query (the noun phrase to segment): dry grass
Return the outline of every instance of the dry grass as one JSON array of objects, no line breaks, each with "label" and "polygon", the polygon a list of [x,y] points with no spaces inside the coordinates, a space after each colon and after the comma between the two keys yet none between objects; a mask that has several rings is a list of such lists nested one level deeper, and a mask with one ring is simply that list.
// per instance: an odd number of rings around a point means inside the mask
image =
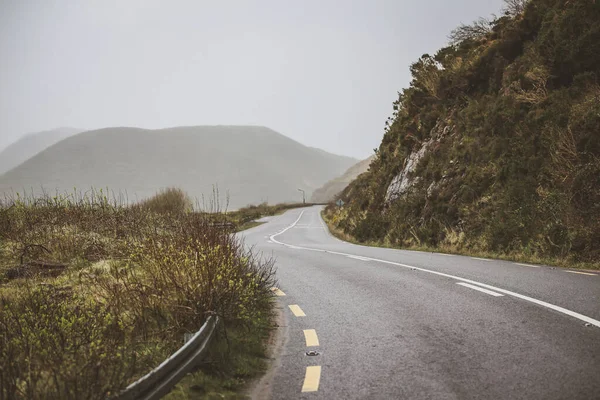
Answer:
[{"label": "dry grass", "polygon": [[385,241],[369,241],[363,242],[359,241],[336,226],[333,219],[337,216],[323,211],[322,215],[331,233],[337,238],[350,243],[375,247],[400,249],[418,251],[435,252],[485,258],[504,260],[510,261],[575,269],[600,270],[600,262],[574,262],[566,257],[544,257],[534,252],[529,252],[524,249],[519,252],[512,252],[506,253],[487,251],[467,246],[464,241],[464,236],[462,232],[450,231],[447,232],[447,240],[438,246],[419,245],[415,244],[407,246],[398,246]]},{"label": "dry grass", "polygon": [[[0,202],[0,349],[0,399],[97,399],[109,397],[155,366],[182,344],[183,334],[197,330],[210,313],[221,315],[227,323],[251,326],[250,321],[263,318],[270,312],[270,289],[273,284],[273,263],[258,261],[229,230],[213,222],[220,214],[195,213],[181,208],[177,192],[167,192],[171,201],[154,200],[139,206],[126,206],[110,200],[99,192],[83,196],[28,198],[17,197]],[[164,207],[165,203],[176,204],[175,208]]]}]

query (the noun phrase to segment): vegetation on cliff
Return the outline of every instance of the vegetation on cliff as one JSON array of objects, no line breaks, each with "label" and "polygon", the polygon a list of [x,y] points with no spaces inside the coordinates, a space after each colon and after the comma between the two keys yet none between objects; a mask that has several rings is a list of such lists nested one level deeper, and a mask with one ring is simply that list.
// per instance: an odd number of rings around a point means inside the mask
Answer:
[{"label": "vegetation on cliff", "polygon": [[406,247],[426,247],[465,252],[482,252],[521,256],[573,265],[577,263],[598,267],[600,235],[600,2],[593,0],[508,0],[504,16],[459,27],[450,36],[451,44],[432,56],[425,54],[411,66],[412,80],[409,88],[403,90],[394,104],[394,112],[386,124],[386,132],[369,172],[360,176],[339,196],[347,203],[343,208],[329,207],[326,214],[332,226],[359,241]]}]

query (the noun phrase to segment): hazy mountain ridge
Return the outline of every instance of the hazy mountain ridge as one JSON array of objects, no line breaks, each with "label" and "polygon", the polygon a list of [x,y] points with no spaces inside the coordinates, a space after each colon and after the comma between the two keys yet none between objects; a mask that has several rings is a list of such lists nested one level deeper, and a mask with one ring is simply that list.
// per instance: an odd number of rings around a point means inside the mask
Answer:
[{"label": "hazy mountain ridge", "polygon": [[102,188],[106,187],[115,192],[127,192],[130,200],[147,198],[162,188],[176,186],[188,191],[192,197],[211,197],[214,185],[218,186],[223,204],[228,192],[230,208],[238,208],[251,203],[297,201],[302,197],[297,188],[305,190],[309,193],[356,162],[353,158],[335,155],[307,147],[268,128],[256,126],[197,126],[150,130],[135,128],[108,128],[84,132],[64,140],[37,155],[0,178],[0,192],[30,190],[38,192],[43,188],[51,192],[72,191],[74,187],[85,191],[91,187]]},{"label": "hazy mountain ridge", "polygon": [[81,129],[66,127],[56,129],[28,134],[23,136],[15,142],[9,145],[0,152],[0,175],[19,165],[35,155],[63,139],[83,131]]},{"label": "hazy mountain ridge", "polygon": [[363,173],[367,172],[371,163],[375,159],[375,155],[373,155],[368,158],[359,162],[348,169],[344,174],[329,181],[319,188],[314,191],[311,197],[311,202],[316,203],[326,203],[331,201],[339,194],[354,180]]},{"label": "hazy mountain ridge", "polygon": [[329,209],[328,213],[337,228],[360,241],[377,241],[397,246],[426,246],[451,250],[516,254],[554,262],[590,262],[597,266],[600,255],[600,59],[600,9],[598,2],[554,0],[509,1],[507,14],[490,22],[483,20],[459,28],[450,36],[454,43],[433,56],[425,55],[410,67],[413,79],[409,88],[403,90],[394,105],[394,112],[370,170],[347,187],[341,197],[348,203],[342,210]]}]

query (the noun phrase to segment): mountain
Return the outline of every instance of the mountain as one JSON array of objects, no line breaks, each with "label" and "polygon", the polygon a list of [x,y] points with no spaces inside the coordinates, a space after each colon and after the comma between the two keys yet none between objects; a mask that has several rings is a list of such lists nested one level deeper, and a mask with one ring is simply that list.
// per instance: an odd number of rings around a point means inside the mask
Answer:
[{"label": "mountain", "polygon": [[42,185],[46,191],[72,192],[74,187],[84,191],[90,187],[106,188],[117,193],[127,194],[129,201],[140,200],[153,195],[162,188],[179,187],[198,199],[211,199],[214,185],[218,186],[222,207],[226,201],[225,194],[229,194],[229,209],[265,201],[272,203],[301,200],[302,196],[298,189],[304,189],[308,194],[328,180],[340,174],[357,161],[352,158],[335,155],[307,147],[268,128],[255,126],[196,126],[153,130],[134,128],[109,128],[84,132],[64,140],[47,149],[0,178],[0,192],[23,191],[41,192]]},{"label": "mountain", "polygon": [[24,136],[0,152],[0,175],[15,167],[47,148],[65,138],[81,132],[83,130],[65,127],[52,130],[35,133],[31,133]]},{"label": "mountain", "polygon": [[375,157],[375,155],[359,162],[348,169],[344,174],[329,181],[319,188],[314,191],[311,198],[311,202],[316,203],[326,203],[331,201],[340,193],[355,179],[360,175],[368,171],[369,166]]},{"label": "mountain", "polygon": [[342,195],[346,205],[338,210],[331,206],[327,214],[338,229],[360,241],[374,241],[402,247],[416,246],[471,252],[488,252],[576,263],[591,263],[600,268],[600,63],[600,4],[596,1],[536,0],[510,0],[505,15],[491,21],[483,20],[457,28],[450,36],[452,43],[432,56],[426,54],[411,66],[412,84],[400,93],[380,147],[369,171],[347,187]]}]

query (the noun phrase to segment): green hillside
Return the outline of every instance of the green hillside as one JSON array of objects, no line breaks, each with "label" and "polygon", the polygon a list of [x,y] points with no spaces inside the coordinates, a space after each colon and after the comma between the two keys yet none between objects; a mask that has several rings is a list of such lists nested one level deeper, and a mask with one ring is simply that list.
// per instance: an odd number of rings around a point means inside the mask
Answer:
[{"label": "green hillside", "polygon": [[197,199],[211,198],[214,184],[218,186],[223,208],[229,195],[229,209],[266,201],[272,204],[302,199],[298,187],[309,193],[330,179],[339,175],[356,162],[353,158],[338,156],[305,146],[265,127],[245,126],[198,126],[151,130],[132,128],[109,128],[81,133],[60,142],[0,177],[0,192],[27,191],[72,192],[74,187],[86,191],[89,187],[108,188],[116,193],[128,194],[129,202],[150,197],[162,188],[178,186]]},{"label": "green hillside", "polygon": [[450,35],[451,44],[432,55],[424,55],[410,67],[413,78],[409,88],[403,90],[394,105],[394,111],[369,172],[361,176],[340,195],[348,204],[342,209],[329,208],[328,215],[333,226],[360,241],[370,241],[394,246],[439,248],[463,252],[486,252],[573,264],[581,261],[599,268],[600,249],[600,1],[537,0],[525,1],[509,0],[505,15],[491,21],[483,20],[460,27]]}]

